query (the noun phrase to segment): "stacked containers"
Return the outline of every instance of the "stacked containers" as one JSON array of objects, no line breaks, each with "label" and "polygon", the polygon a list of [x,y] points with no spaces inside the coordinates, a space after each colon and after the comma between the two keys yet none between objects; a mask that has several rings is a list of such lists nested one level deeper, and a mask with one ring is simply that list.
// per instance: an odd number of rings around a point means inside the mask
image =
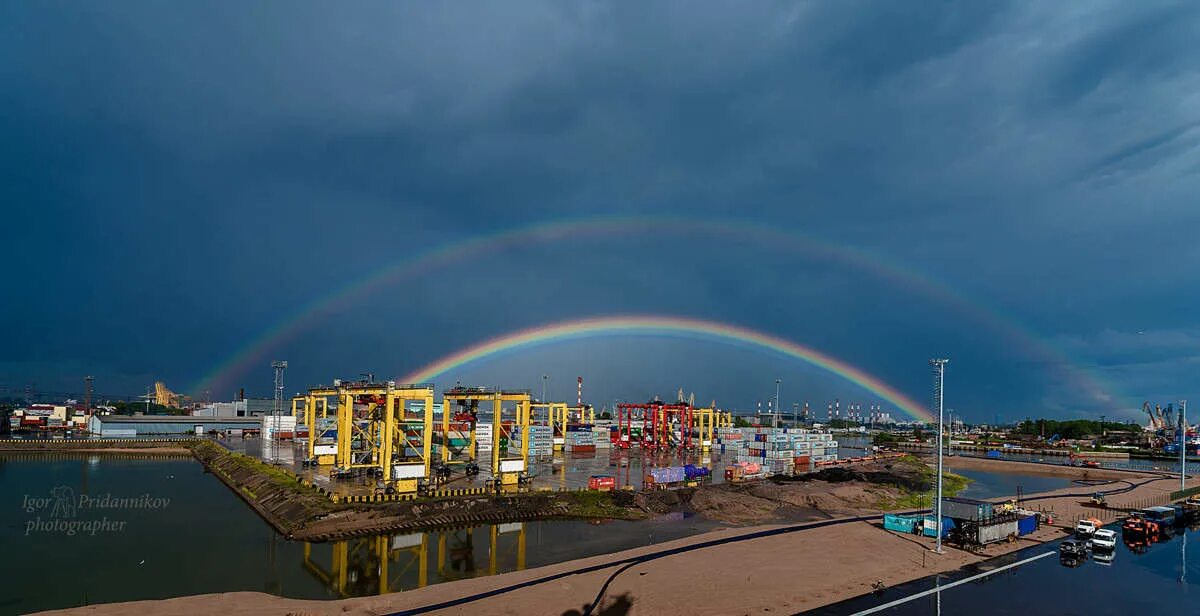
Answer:
[{"label": "stacked containers", "polygon": [[568,431],[565,436],[565,440],[564,447],[565,451],[575,453],[594,453],[596,450],[596,440],[591,430]]},{"label": "stacked containers", "polygon": [[[767,474],[792,474],[809,472],[815,462],[837,460],[835,444],[830,434],[783,428],[761,428],[743,428],[739,434],[727,429],[720,431],[719,439],[722,443],[723,451],[737,451],[733,458],[736,463],[758,463]],[[736,442],[736,449],[724,449],[724,447],[733,447]]]},{"label": "stacked containers", "polygon": [[606,426],[596,426],[592,428],[593,439],[596,447],[599,448],[611,448],[612,444],[611,433],[611,428]]},{"label": "stacked containers", "polygon": [[[534,425],[529,427],[529,435],[530,439],[529,450],[529,455],[536,457],[547,457],[553,455],[553,447],[554,443],[553,434],[553,430],[552,426]],[[518,434],[515,438],[521,438]]]},{"label": "stacked containers", "polygon": [[493,446],[493,427],[491,423],[484,423],[480,422],[475,424],[475,430],[477,457],[480,458],[490,456]]}]

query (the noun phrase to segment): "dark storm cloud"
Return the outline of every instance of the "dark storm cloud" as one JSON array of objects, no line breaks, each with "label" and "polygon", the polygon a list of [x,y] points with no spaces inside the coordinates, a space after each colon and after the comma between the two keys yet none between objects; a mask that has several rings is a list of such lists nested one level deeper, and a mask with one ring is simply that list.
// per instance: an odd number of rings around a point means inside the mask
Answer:
[{"label": "dark storm cloud", "polygon": [[[77,380],[81,364],[137,392],[148,374],[191,383],[234,350],[335,288],[430,246],[541,220],[614,213],[743,218],[870,250],[930,275],[1070,353],[1074,361],[1114,383],[1114,407],[1148,395],[1175,395],[1191,372],[1170,336],[1200,327],[1186,305],[1200,299],[1200,252],[1185,248],[1200,216],[1194,205],[1200,167],[1200,12],[1192,3],[731,3],[630,5],[539,3],[323,6],[315,3],[44,3],[9,3],[0,8],[0,86],[3,196],[14,216],[0,236],[11,250],[6,280],[18,299],[0,308],[10,343],[3,358],[4,380]],[[280,343],[305,383],[381,364],[402,371],[458,345],[543,321],[617,312],[667,312],[739,322],[827,348],[924,400],[927,355],[952,353],[963,407],[1017,414],[1112,410],[1045,376],[1046,358],[981,326],[978,317],[844,264],[737,246],[720,253],[700,242],[659,243],[640,237],[576,247],[532,245],[460,264],[342,308],[302,337]],[[1113,338],[1141,330],[1163,331],[1136,352],[1170,363],[1174,381],[1143,378]],[[265,377],[240,375],[254,390]]]}]

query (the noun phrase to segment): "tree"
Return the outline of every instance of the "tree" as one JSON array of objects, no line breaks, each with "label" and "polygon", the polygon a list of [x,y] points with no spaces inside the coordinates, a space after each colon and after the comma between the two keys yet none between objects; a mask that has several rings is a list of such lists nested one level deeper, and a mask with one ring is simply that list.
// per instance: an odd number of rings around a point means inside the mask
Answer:
[{"label": "tree", "polygon": [[900,439],[895,435],[888,432],[879,432],[874,435],[873,440],[873,444],[880,445],[888,444],[898,442]]},{"label": "tree", "polygon": [[734,416],[734,427],[743,428],[747,427],[751,427],[751,423],[744,418],[739,416]]}]

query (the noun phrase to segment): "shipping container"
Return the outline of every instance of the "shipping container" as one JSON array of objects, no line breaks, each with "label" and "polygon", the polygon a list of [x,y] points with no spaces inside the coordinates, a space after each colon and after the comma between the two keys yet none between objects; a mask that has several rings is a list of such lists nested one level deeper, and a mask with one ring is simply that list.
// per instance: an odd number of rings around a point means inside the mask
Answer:
[{"label": "shipping container", "polygon": [[990,524],[981,524],[978,528],[978,533],[977,540],[979,544],[984,545],[1006,540],[1010,537],[1014,537],[1018,536],[1018,523],[1015,519],[1009,521]]},{"label": "shipping container", "polygon": [[955,497],[944,497],[942,503],[942,511],[943,515],[958,519],[976,521],[988,520],[993,517],[993,503],[971,499]]},{"label": "shipping container", "polygon": [[915,528],[919,528],[923,525],[921,516],[905,516],[889,514],[885,514],[884,519],[884,529],[893,531],[913,534]]},{"label": "shipping container", "polygon": [[[925,516],[923,520],[923,535],[929,537],[936,537],[937,533],[936,522],[936,516]],[[943,515],[942,522],[942,535],[945,539],[956,526],[954,519]]]},{"label": "shipping container", "polygon": [[604,491],[615,489],[616,485],[615,477],[607,475],[594,475],[589,478],[588,488],[594,490],[606,490]]}]

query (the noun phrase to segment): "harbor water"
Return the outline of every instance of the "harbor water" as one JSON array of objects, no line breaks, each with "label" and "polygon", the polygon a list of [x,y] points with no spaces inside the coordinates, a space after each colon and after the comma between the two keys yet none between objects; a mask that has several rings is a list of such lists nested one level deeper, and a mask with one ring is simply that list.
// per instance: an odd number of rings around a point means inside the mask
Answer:
[{"label": "harbor water", "polygon": [[[657,543],[709,530],[717,525],[692,518],[641,522],[552,521],[494,525],[400,536],[390,535],[316,544],[285,541],[225,486],[190,458],[148,459],[82,454],[0,454],[0,542],[11,557],[0,563],[5,592],[0,594],[0,615],[90,604],[231,591],[257,591],[295,598],[332,599],[400,591],[444,581],[511,571]],[[88,504],[67,511],[59,497],[87,495]]]}]

